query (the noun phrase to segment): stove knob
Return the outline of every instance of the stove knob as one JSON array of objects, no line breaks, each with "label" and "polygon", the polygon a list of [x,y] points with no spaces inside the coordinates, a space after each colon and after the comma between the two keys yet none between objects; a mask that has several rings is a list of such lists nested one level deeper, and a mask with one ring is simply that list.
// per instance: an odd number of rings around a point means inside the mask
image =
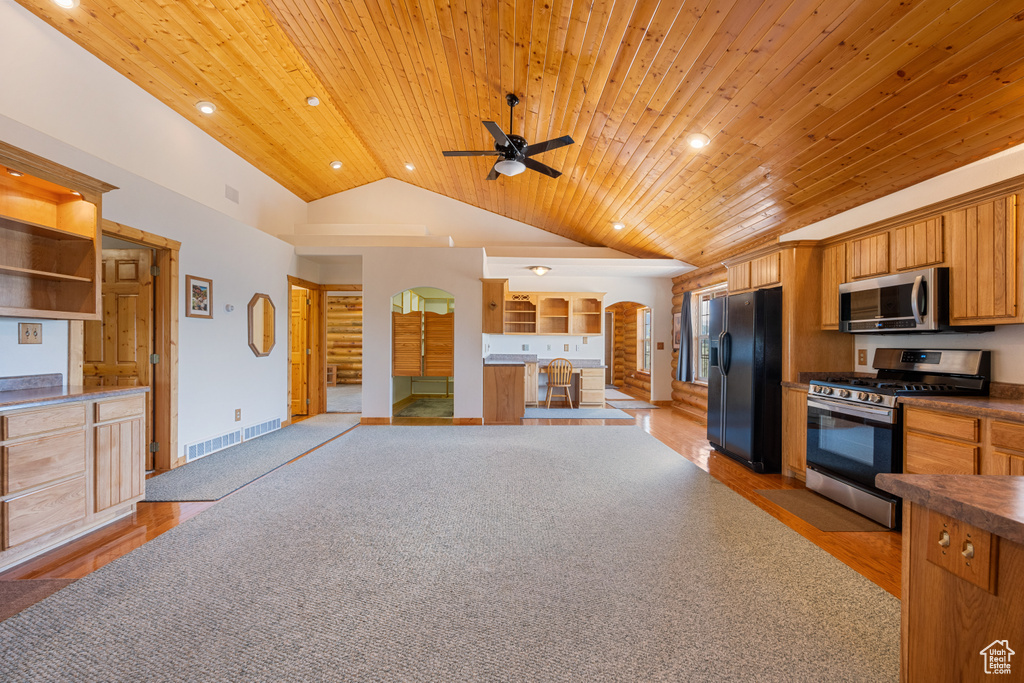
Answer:
[{"label": "stove knob", "polygon": [[882,395],[874,394],[870,396],[870,401],[874,403],[880,403],[884,400],[883,399]]},{"label": "stove knob", "polygon": [[839,390],[838,391],[838,395],[843,398],[845,398],[849,397],[851,393],[849,390],[845,389],[841,389]]},{"label": "stove knob", "polygon": [[864,401],[868,400],[869,396],[870,395],[865,392],[858,392],[857,397],[859,400]]},{"label": "stove knob", "polygon": [[833,393],[833,389],[830,387],[823,387],[822,389],[822,393],[826,395],[830,395]]}]

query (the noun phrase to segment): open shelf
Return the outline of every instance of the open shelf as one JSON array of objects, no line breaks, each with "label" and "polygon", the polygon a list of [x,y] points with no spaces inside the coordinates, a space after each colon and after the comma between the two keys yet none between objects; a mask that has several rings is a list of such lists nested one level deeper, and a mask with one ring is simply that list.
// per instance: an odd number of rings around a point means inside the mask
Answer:
[{"label": "open shelf", "polygon": [[78,276],[46,271],[41,271],[2,265],[0,263],[0,273],[4,273],[17,276],[26,277],[31,277],[45,280],[64,281],[83,282],[92,283],[92,278]]}]

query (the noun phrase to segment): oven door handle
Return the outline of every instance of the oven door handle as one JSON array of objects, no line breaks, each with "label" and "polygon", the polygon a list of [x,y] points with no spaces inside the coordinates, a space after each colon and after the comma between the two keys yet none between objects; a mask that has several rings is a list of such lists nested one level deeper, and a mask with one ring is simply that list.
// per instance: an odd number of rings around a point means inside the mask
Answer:
[{"label": "oven door handle", "polygon": [[808,399],[808,407],[814,407],[845,415],[854,416],[889,424],[895,424],[895,409],[889,408],[882,409],[823,399],[815,397]]},{"label": "oven door handle", "polygon": [[919,275],[915,278],[911,296],[911,308],[913,317],[917,324],[924,324],[924,316],[927,312],[927,303],[922,301],[921,294],[927,295],[927,285],[924,281],[924,275]]}]

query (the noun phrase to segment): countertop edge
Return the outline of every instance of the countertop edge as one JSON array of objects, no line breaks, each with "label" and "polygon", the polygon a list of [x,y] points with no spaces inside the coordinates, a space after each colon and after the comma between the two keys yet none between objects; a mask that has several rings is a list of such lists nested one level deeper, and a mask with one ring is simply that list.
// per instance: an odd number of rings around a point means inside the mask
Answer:
[{"label": "countertop edge", "polygon": [[[1024,402],[1013,399],[993,399],[989,397],[927,396],[899,396],[898,402],[906,406],[937,410],[975,417],[1001,419],[1016,422],[1024,422]],[[978,404],[981,401],[1000,401],[1013,408]]]},{"label": "countertop edge", "polygon": [[58,387],[0,392],[0,407],[2,411],[27,408],[101,398],[129,395],[148,392],[150,387],[132,386],[134,387]]},{"label": "countertop edge", "polygon": [[[905,500],[960,520],[1013,542],[1024,545],[1024,516],[1014,516],[998,509],[999,501],[981,505],[964,500],[956,496],[954,491],[945,490],[950,483],[967,489],[973,488],[988,501],[992,501],[991,488],[993,484],[1005,484],[1007,492],[1017,498],[1024,490],[1024,482],[1021,477],[990,475],[931,475],[879,474],[876,478],[876,485],[883,490],[901,497]],[[979,490],[985,486],[989,490]]]}]

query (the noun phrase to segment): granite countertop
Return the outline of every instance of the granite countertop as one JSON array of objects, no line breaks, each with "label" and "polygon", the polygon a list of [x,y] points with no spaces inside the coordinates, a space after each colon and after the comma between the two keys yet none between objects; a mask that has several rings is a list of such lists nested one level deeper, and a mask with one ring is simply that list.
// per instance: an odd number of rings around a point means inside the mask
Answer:
[{"label": "granite countertop", "polygon": [[[574,368],[602,368],[606,367],[602,359],[574,358],[567,358],[572,364]],[[540,358],[537,363],[541,366],[547,366],[550,361],[555,359],[553,358]]]},{"label": "granite countertop", "polygon": [[103,397],[111,397],[123,395],[130,395],[149,391],[149,387],[80,387],[49,386],[16,390],[0,391],[0,410],[23,408],[93,399]]},{"label": "granite countertop", "polygon": [[527,363],[533,363],[537,362],[537,356],[533,354],[490,354],[483,359],[484,365],[523,365]]},{"label": "granite countertop", "polygon": [[1019,544],[1024,544],[1024,477],[1016,476],[972,475],[931,475],[879,474],[876,478],[876,485],[881,489],[910,501],[967,523]]},{"label": "granite countertop", "polygon": [[899,402],[909,406],[958,413],[978,417],[996,418],[1020,422],[1024,422],[1024,400],[1019,399],[990,396],[905,396],[899,398]]}]

